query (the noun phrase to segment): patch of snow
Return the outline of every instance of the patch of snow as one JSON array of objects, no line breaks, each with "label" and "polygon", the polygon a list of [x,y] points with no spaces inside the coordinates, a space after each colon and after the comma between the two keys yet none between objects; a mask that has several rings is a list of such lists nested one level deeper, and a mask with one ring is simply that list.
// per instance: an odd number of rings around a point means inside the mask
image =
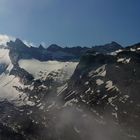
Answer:
[{"label": "patch of snow", "polygon": [[100,76],[104,77],[106,74],[105,66],[107,65],[104,65],[100,67],[94,72],[97,72],[98,74],[98,76]]},{"label": "patch of snow", "polygon": [[29,115],[33,113],[33,111],[31,109],[28,113],[27,111],[27,115]]},{"label": "patch of snow", "polygon": [[36,105],[38,106],[36,107],[40,107],[42,104],[42,103],[40,103]]},{"label": "patch of snow", "polygon": [[121,62],[125,64],[129,63],[131,59],[132,58],[120,58],[116,61],[119,62]]},{"label": "patch of snow", "polygon": [[87,93],[92,90],[91,89],[91,88],[89,88],[84,92]]},{"label": "patch of snow", "polygon": [[83,102],[86,103],[86,100],[82,99]]},{"label": "patch of snow", "polygon": [[57,97],[58,96],[68,87],[67,83],[59,87],[57,87],[57,95],[58,93]]},{"label": "patch of snow", "polygon": [[85,85],[88,85],[89,84],[88,80],[86,83],[85,81]]},{"label": "patch of snow", "polygon": [[91,96],[94,92],[94,90],[93,90],[90,92]]},{"label": "patch of snow", "polygon": [[68,101],[64,104],[64,107],[71,106],[74,104],[72,103],[78,103],[78,100],[74,98]]},{"label": "patch of snow", "polygon": [[129,58],[125,60],[127,64],[128,63],[129,63],[131,59],[132,58]]},{"label": "patch of snow", "polygon": [[118,53],[124,51],[121,49],[117,50],[114,52]]},{"label": "patch of snow", "polygon": [[107,81],[106,84],[106,86],[104,86],[108,89],[106,90],[109,90],[113,88],[113,82],[111,81]]},{"label": "patch of snow", "polygon": [[39,100],[35,101],[38,103],[41,101]]},{"label": "patch of snow", "polygon": [[76,127],[74,127],[75,132],[79,134],[80,132],[80,130]]},{"label": "patch of snow", "polygon": [[115,52],[108,53],[111,55],[117,55],[117,53],[124,51],[122,49],[118,49],[120,50],[116,50]]},{"label": "patch of snow", "polygon": [[118,62],[122,62],[126,59],[124,58],[120,58],[116,61]]},{"label": "patch of snow", "polygon": [[44,108],[43,104],[42,107],[41,105],[39,109],[41,110],[45,109]]},{"label": "patch of snow", "polygon": [[111,104],[113,101],[113,100],[117,98],[117,96],[112,97],[108,98],[108,102]]},{"label": "patch of snow", "polygon": [[100,118],[100,119],[96,119],[94,120],[100,124],[105,125],[107,123],[101,119],[104,119],[103,118],[103,116],[99,116]]},{"label": "patch of snow", "polygon": [[116,105],[115,110],[118,111],[118,107]]},{"label": "patch of snow", "polygon": [[112,81],[107,81],[106,84],[105,89],[106,87],[107,91],[111,90],[112,89],[118,91],[118,88],[115,86],[114,86]]},{"label": "patch of snow", "polygon": [[137,137],[138,136],[132,135],[129,134],[128,137],[136,139]]},{"label": "patch of snow", "polygon": [[122,96],[126,99],[127,99],[131,96],[127,95]]},{"label": "patch of snow", "polygon": [[97,93],[100,93],[100,90],[97,90]]},{"label": "patch of snow", "polygon": [[116,118],[118,118],[118,116],[116,112],[112,113],[112,115]]},{"label": "patch of snow", "polygon": [[105,82],[104,81],[100,79],[97,79],[96,82],[96,84],[100,86],[101,85]]},{"label": "patch of snow", "polygon": [[68,94],[68,96],[64,98],[66,99],[73,95],[74,93],[75,95],[75,91],[71,91],[73,92],[70,92],[70,94]]},{"label": "patch of snow", "polygon": [[39,86],[40,89],[45,88],[46,89],[48,87],[43,84]]},{"label": "patch of snow", "polygon": [[91,111],[97,115],[97,116],[101,116],[100,115],[97,111],[92,109]]},{"label": "patch of snow", "polygon": [[35,103],[30,101],[27,101],[26,104],[30,106],[35,106]]},{"label": "patch of snow", "polygon": [[129,95],[125,95],[122,97],[120,97],[119,101],[122,101],[120,102],[125,103],[130,96]]},{"label": "patch of snow", "polygon": [[35,94],[34,98],[38,99],[38,98]]},{"label": "patch of snow", "polygon": [[53,100],[52,105],[51,103],[48,107],[48,109],[52,108],[55,104],[55,102]]},{"label": "patch of snow", "polygon": [[130,51],[134,51],[133,52],[137,50],[133,48],[130,48]]},{"label": "patch of snow", "polygon": [[125,111],[122,112],[125,114],[127,114],[127,112]]},{"label": "patch of snow", "polygon": [[103,99],[107,97],[107,95],[105,95],[101,98]]},{"label": "patch of snow", "polygon": [[100,67],[95,70],[93,70],[89,73],[89,77],[92,77],[90,76],[94,77],[98,76],[105,77],[106,76],[106,72],[105,67],[107,65],[104,65]]},{"label": "patch of snow", "polygon": [[106,75],[106,71],[104,70],[101,74],[100,72],[100,76],[101,76],[105,77]]}]

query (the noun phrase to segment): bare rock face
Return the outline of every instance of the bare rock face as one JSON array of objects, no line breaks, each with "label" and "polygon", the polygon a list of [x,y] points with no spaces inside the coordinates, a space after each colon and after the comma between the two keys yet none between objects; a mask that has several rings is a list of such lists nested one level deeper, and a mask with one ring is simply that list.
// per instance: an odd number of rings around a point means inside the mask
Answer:
[{"label": "bare rock face", "polygon": [[118,43],[113,41],[113,42],[103,45],[99,46],[96,46],[92,47],[92,50],[98,52],[99,53],[103,53],[104,54],[113,52],[120,49],[123,49],[123,47],[119,44]]},{"label": "bare rock face", "polygon": [[119,52],[115,55],[106,55],[102,54],[88,53],[80,59],[81,60],[69,82],[67,89],[64,92],[64,97],[68,104],[69,103],[76,104],[80,106],[84,106],[88,107],[91,112],[95,113],[104,118],[111,118],[124,129],[125,133],[128,133],[128,136],[138,139],[140,138],[139,132],[140,128],[140,109],[139,105],[140,97],[139,93],[140,87],[140,50],[140,45],[139,44],[126,48]]}]

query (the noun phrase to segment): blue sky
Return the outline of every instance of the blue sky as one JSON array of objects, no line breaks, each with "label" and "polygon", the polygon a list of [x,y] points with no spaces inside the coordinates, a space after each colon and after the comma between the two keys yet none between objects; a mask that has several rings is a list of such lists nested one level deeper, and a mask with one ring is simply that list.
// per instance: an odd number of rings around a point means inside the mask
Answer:
[{"label": "blue sky", "polygon": [[78,45],[85,46],[89,46],[107,43],[112,41],[116,41],[124,45],[129,45],[135,43],[140,42],[140,14],[139,10],[140,4],[140,0],[0,0],[0,34],[5,34],[23,39],[36,44],[44,43],[47,45],[54,43],[64,46],[74,46]]}]

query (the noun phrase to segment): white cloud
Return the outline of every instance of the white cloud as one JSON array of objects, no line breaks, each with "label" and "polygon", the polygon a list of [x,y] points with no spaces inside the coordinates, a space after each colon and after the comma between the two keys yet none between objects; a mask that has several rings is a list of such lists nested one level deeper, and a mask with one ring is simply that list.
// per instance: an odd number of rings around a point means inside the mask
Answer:
[{"label": "white cloud", "polygon": [[[7,44],[7,42],[11,41],[15,41],[16,39],[16,37],[11,36],[4,34],[0,34],[0,45],[2,45],[6,46]],[[28,46],[28,47],[32,46],[36,46],[35,47],[37,46],[33,43],[29,42],[25,40],[22,40],[24,44]]]},{"label": "white cloud", "polygon": [[10,40],[14,41],[15,39],[15,37],[9,36],[4,34],[0,34],[0,45],[6,45],[8,41],[9,42]]}]

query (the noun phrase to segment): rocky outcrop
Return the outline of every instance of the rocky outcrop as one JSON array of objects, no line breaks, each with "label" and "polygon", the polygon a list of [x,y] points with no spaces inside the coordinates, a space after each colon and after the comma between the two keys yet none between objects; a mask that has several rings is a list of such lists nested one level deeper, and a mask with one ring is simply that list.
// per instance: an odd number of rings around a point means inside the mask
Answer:
[{"label": "rocky outcrop", "polygon": [[113,42],[103,45],[97,46],[92,47],[92,50],[96,52],[105,54],[113,52],[120,49],[123,49],[123,47],[119,44],[113,41]]},{"label": "rocky outcrop", "polygon": [[139,140],[140,135],[138,130],[140,129],[139,125],[140,119],[140,109],[139,105],[140,97],[139,93],[140,89],[139,85],[140,85],[140,49],[139,45],[135,45],[124,49],[120,52],[115,55],[108,55],[102,54],[88,53],[82,57],[80,62],[75,71],[68,84],[68,86],[64,92],[63,92],[66,103],[70,105],[75,104],[79,106],[84,106],[88,107],[90,111],[96,114],[100,117],[106,118],[107,117],[111,118],[124,129],[125,133],[132,136]]}]

